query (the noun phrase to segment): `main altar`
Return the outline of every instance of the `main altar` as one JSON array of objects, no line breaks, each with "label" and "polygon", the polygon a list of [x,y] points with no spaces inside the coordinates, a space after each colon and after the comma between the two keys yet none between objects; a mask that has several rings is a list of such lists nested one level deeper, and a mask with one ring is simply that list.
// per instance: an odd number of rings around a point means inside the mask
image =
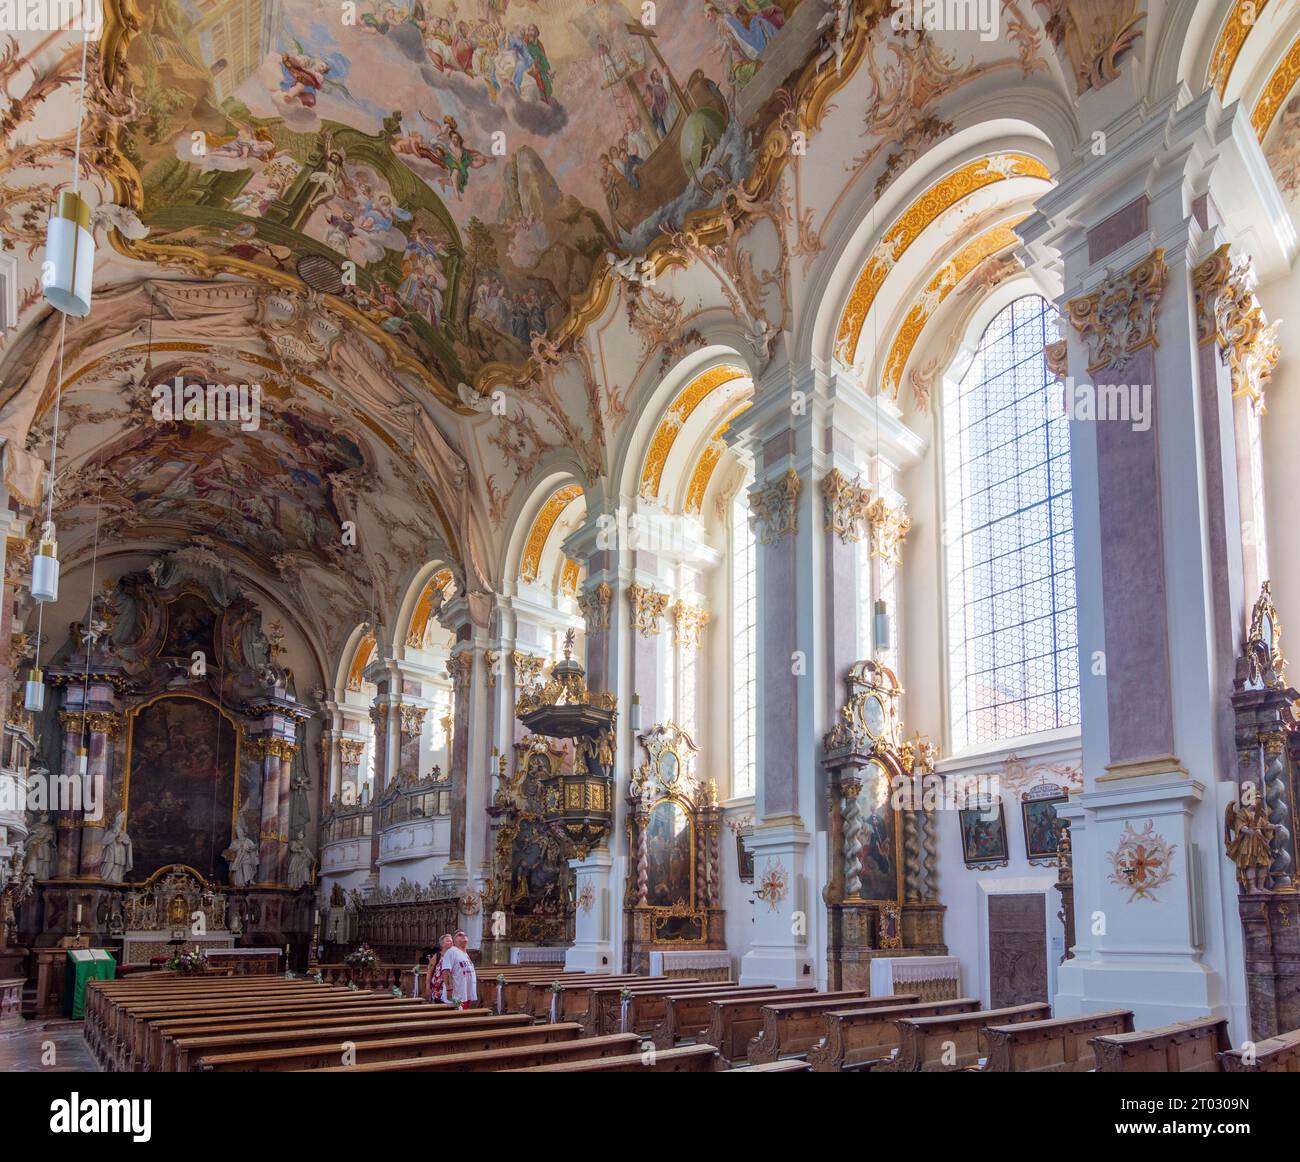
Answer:
[{"label": "main altar", "polygon": [[196,546],[160,557],[147,568],[107,584],[94,597],[92,621],[75,623],[44,673],[51,695],[32,725],[37,746],[32,762],[33,783],[61,791],[32,812],[16,924],[21,943],[46,948],[67,935],[87,936],[95,946],[119,946],[122,964],[141,964],[167,953],[178,940],[214,949],[245,945],[297,949],[296,961],[304,963],[314,924],[315,861],[305,839],[312,820],[305,726],[314,713],[298,699],[292,672],[281,663],[284,635],[277,622],[264,625],[259,605],[232,583],[224,561]]}]

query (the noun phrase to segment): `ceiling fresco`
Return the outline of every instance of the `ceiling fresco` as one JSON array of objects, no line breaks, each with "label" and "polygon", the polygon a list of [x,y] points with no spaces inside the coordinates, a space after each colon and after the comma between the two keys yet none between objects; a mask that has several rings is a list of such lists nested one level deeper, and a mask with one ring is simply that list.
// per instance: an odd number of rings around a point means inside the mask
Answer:
[{"label": "ceiling fresco", "polygon": [[776,86],[798,79],[821,36],[815,4],[800,18],[801,0],[701,0],[657,9],[627,0],[382,0],[342,6],[311,0],[162,0],[148,5],[112,0],[98,103],[119,167],[117,200],[137,211],[148,233],[143,239],[113,238],[126,252],[206,273],[232,269],[327,293],[334,307],[365,321],[399,359],[411,363],[455,400],[460,383],[489,382],[526,363],[538,337],[557,336],[617,260],[637,255],[754,174],[764,135],[782,108]]}]

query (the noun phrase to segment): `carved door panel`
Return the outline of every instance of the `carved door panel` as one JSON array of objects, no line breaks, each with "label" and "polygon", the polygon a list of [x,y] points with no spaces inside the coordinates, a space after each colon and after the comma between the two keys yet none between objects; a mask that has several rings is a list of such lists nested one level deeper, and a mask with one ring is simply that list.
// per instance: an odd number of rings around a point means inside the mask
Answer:
[{"label": "carved door panel", "polygon": [[1048,1001],[1047,946],[1045,899],[1042,893],[989,895],[988,902],[990,1008],[996,1008]]}]

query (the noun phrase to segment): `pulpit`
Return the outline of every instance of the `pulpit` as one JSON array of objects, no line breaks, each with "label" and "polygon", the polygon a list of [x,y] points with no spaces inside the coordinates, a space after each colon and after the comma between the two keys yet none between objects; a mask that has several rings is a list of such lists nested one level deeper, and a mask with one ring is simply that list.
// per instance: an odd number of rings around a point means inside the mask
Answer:
[{"label": "pulpit", "polygon": [[628,972],[651,972],[653,954],[680,951],[726,950],[719,870],[719,834],[722,817],[713,780],[701,780],[694,771],[698,747],[681,727],[671,722],[655,726],[638,737],[649,761],[638,767],[628,787],[630,856],[625,898],[627,945],[625,958]]}]

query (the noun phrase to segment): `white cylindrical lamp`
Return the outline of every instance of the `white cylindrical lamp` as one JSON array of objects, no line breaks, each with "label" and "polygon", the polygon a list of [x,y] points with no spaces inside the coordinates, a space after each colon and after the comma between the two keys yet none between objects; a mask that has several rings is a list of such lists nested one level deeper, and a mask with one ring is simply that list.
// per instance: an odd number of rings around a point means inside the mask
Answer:
[{"label": "white cylindrical lamp", "polygon": [[63,191],[49,216],[42,280],[44,299],[57,309],[73,317],[82,318],[90,312],[95,248],[89,205],[75,191]]},{"label": "white cylindrical lamp", "polygon": [[31,595],[35,600],[46,603],[57,601],[59,582],[59,563],[57,557],[57,541],[51,537],[41,541],[37,552],[32,559]]}]

